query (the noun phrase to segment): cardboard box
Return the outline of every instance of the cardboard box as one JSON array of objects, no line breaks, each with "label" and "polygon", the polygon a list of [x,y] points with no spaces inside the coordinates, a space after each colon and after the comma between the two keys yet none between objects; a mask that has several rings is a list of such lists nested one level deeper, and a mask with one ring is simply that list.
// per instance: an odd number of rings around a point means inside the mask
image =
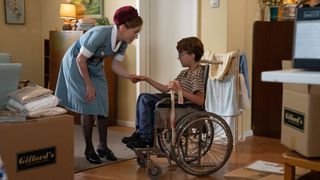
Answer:
[{"label": "cardboard box", "polygon": [[[318,85],[284,83],[283,86],[282,118],[281,135],[281,143],[291,149],[296,151],[302,155],[308,157],[320,157],[320,138],[317,138],[320,136],[320,132],[317,127],[320,127],[320,122],[318,118],[320,114],[319,108],[320,102],[320,86]],[[291,61],[282,61],[283,69],[291,69]]]},{"label": "cardboard box", "polygon": [[[276,174],[268,172],[259,171],[253,170],[246,168],[239,168],[225,174],[224,177],[225,180],[283,180],[284,178],[283,174]],[[302,176],[311,171],[301,168],[296,168],[296,178],[294,179],[297,179]]]},{"label": "cardboard box", "polygon": [[17,180],[56,180],[60,179],[67,180],[74,180],[74,163],[73,165],[74,157],[73,130],[73,117],[69,115],[63,115],[61,116],[57,116],[35,119],[34,120],[20,123],[4,123],[0,124],[0,152],[5,169],[7,173],[8,179]]},{"label": "cardboard box", "polygon": [[240,168],[229,172],[224,175],[225,180],[255,180],[260,179],[269,175],[269,173],[262,172],[258,171],[254,171],[246,168]]},{"label": "cardboard box", "polygon": [[281,138],[281,143],[291,149],[296,151],[302,155],[306,157],[320,157],[320,129],[319,131],[320,123],[319,119],[320,113],[319,109],[320,105],[320,95],[307,94],[299,93],[292,91],[283,89],[283,106],[282,115]]}]

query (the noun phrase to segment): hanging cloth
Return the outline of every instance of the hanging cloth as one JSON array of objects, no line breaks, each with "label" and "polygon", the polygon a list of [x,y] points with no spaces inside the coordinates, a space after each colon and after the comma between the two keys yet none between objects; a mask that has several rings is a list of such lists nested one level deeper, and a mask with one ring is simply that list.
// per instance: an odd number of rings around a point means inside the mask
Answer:
[{"label": "hanging cloth", "polygon": [[[172,143],[175,144],[176,134],[176,126],[175,109],[175,102],[174,91],[170,90],[171,100],[171,105],[170,120],[172,132]],[[178,92],[177,91],[178,97],[178,104],[183,104],[184,102],[182,91],[182,89],[180,83],[177,81],[170,81],[169,84],[173,84],[177,86]]]}]

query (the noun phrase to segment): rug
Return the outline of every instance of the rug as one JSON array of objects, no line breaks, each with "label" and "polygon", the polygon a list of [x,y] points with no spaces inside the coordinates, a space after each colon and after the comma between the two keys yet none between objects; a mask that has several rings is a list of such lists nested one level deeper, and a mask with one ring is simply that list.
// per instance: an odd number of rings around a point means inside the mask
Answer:
[{"label": "rug", "polygon": [[[121,142],[122,137],[126,136],[130,136],[130,134],[128,134],[120,132],[108,130],[108,146],[113,152],[118,159],[117,161],[109,161],[104,158],[102,159],[101,157],[101,164],[92,164],[87,161],[84,155],[85,142],[82,133],[81,126],[79,125],[74,125],[74,171],[75,173],[86,170],[94,168],[111,164],[115,163],[134,158],[136,157],[135,153],[130,149],[126,147],[126,145]],[[97,127],[94,127],[93,132],[92,138],[94,147],[96,148],[98,144],[98,138]]]}]

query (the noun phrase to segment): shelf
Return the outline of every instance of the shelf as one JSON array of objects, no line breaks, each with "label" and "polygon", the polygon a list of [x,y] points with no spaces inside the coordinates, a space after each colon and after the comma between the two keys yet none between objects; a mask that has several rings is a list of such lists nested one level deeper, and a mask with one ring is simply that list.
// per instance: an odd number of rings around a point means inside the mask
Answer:
[{"label": "shelf", "polygon": [[266,82],[270,82],[289,83],[308,84],[320,85],[320,71],[311,71],[300,69],[289,69],[287,70],[265,71],[261,73],[261,80]]}]

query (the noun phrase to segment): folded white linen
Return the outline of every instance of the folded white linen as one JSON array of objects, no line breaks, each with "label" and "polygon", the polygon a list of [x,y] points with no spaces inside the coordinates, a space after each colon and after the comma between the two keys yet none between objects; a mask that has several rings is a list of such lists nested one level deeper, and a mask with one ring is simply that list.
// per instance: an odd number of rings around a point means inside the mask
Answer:
[{"label": "folded white linen", "polygon": [[25,104],[31,101],[41,98],[45,96],[48,96],[52,94],[52,90],[41,87],[41,86],[36,85],[34,86],[27,86],[9,93],[8,96],[18,102],[18,103]]},{"label": "folded white linen", "polygon": [[49,107],[51,108],[47,108],[33,111],[29,112],[28,112],[27,116],[30,118],[44,117],[49,116],[59,115],[62,114],[67,113],[67,110],[63,108],[59,107]]},{"label": "folded white linen", "polygon": [[57,97],[53,95],[49,95],[49,96],[44,97],[40,99],[26,103],[27,104],[22,104],[11,98],[10,98],[8,102],[8,106],[15,109],[19,111],[26,111],[28,112],[43,109],[57,106],[59,101],[58,97]]}]

